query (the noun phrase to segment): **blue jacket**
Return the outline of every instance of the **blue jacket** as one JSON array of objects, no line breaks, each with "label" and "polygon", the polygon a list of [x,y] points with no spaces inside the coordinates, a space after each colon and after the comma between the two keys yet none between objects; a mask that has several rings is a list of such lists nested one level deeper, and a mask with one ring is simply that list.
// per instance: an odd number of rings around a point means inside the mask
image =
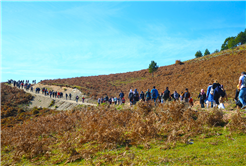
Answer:
[{"label": "blue jacket", "polygon": [[[151,97],[152,99],[156,99],[159,95],[158,90],[156,89],[152,89],[151,92]],[[153,96],[153,91],[155,91],[155,96]]]},{"label": "blue jacket", "polygon": [[208,86],[207,90],[207,94],[206,95],[209,102],[213,102],[214,100],[213,99],[213,95],[210,93],[212,86],[211,84],[210,86]]}]

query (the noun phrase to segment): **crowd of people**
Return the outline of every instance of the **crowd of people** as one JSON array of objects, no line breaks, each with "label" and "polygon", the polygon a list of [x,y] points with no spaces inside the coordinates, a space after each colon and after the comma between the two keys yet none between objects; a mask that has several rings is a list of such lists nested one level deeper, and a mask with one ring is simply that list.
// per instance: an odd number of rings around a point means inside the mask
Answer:
[{"label": "crowd of people", "polygon": [[[128,96],[127,96],[131,105],[133,105],[140,101],[143,102],[147,102],[151,100],[155,102],[155,104],[158,103],[162,103],[173,100],[175,101],[179,101],[187,103],[191,106],[193,106],[194,105],[193,100],[189,91],[187,87],[184,92],[179,93],[175,90],[172,94],[167,86],[166,90],[160,93],[158,91],[155,86],[154,86],[152,90],[146,89],[148,90],[144,93],[142,90],[140,94],[136,88],[134,91],[130,89]],[[209,82],[206,94],[204,89],[201,89],[201,91],[198,95],[197,97],[200,101],[201,108],[205,108],[205,103],[207,108],[212,107],[210,108],[217,107],[225,110],[224,101],[228,101],[227,93],[226,92],[225,87],[216,80],[214,80],[214,84],[210,83]],[[246,108],[246,72],[242,72],[237,87],[235,99],[236,105],[240,107],[242,109]],[[113,104],[124,104],[125,102],[125,97],[123,92],[121,90],[118,97],[108,97],[107,95],[104,97],[98,98],[98,104],[106,103]]]},{"label": "crowd of people", "polygon": [[[24,89],[29,90],[29,88],[32,93],[33,91],[33,86],[31,85],[36,84],[36,80],[32,80],[32,84],[28,82],[30,81],[29,80],[23,81],[25,80],[20,80],[16,81],[11,79],[12,80],[8,80],[8,84],[13,84],[13,86],[18,88],[20,89]],[[63,92],[60,92],[52,90],[48,90],[47,88],[43,88],[41,89],[38,87],[35,88],[35,93],[40,93],[40,90],[43,95],[44,93],[44,96],[49,96],[51,98],[63,98]],[[71,93],[67,94],[66,92],[65,96],[67,101],[68,99],[72,100],[72,95]],[[76,100],[77,103],[79,99],[79,98],[78,94],[75,98]],[[82,101],[84,104],[85,99],[86,98],[82,97]]]},{"label": "crowd of people", "polygon": [[[130,105],[133,105],[140,101],[143,102],[147,102],[151,100],[157,103],[162,103],[173,100],[175,101],[179,101],[187,103],[191,106],[193,106],[193,100],[189,91],[187,87],[184,92],[179,93],[174,90],[172,94],[167,86],[164,92],[159,93],[154,85],[151,91],[148,88],[145,94],[142,90],[140,94],[136,88],[134,91],[131,88],[127,97],[129,99]],[[225,87],[216,80],[214,80],[214,84],[210,83],[209,82],[206,94],[203,88],[197,97],[200,101],[201,108],[205,108],[205,103],[207,108],[212,107],[210,108],[216,107],[224,109],[224,101],[228,99],[226,92]],[[237,86],[235,97],[234,99],[236,103],[236,105],[242,109],[246,109],[246,72],[242,72],[239,78],[239,82]],[[118,105],[126,103],[125,94],[121,91],[117,97],[108,97],[107,95],[104,97],[98,98],[98,104],[106,103],[111,104],[118,104]],[[29,80],[23,81],[25,80],[14,81],[16,80],[8,80],[8,83],[19,88],[25,88],[27,91],[30,87],[30,91],[33,91],[33,87],[29,82]],[[47,95],[54,98],[63,98],[63,92],[59,92],[51,90],[47,90],[47,88],[42,88],[42,94]],[[71,93],[67,94],[66,92],[65,96],[67,101],[68,96],[71,101],[72,95]],[[41,89],[38,86],[35,90],[36,93],[39,93]],[[77,103],[79,99],[78,94],[75,99]],[[33,80],[32,83],[36,85],[36,80]],[[86,99],[82,96],[82,103]]]}]

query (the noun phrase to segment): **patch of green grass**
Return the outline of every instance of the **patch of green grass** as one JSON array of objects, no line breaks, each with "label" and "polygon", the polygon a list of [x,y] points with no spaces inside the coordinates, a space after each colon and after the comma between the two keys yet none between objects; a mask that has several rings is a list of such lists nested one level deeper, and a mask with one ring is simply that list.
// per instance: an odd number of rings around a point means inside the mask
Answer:
[{"label": "patch of green grass", "polygon": [[[170,144],[170,147],[166,148],[166,141],[154,139],[148,141],[148,146],[144,144],[133,145],[128,147],[119,144],[116,148],[100,151],[93,155],[91,159],[87,160],[83,159],[79,159],[66,165],[89,165],[101,163],[101,165],[118,165],[122,164],[125,165],[129,164],[142,165],[246,165],[246,134],[235,134],[229,135],[228,131],[222,128],[215,128],[210,131],[218,133],[216,136],[212,136],[203,134],[193,138],[192,139],[193,144],[177,143],[176,145]],[[24,157],[23,155],[18,165],[32,165],[35,163],[41,163],[41,165],[49,165],[53,163],[57,165],[64,165],[70,155],[64,152],[59,149],[59,142],[51,147],[53,156],[49,158],[42,157],[38,158],[34,163]],[[12,152],[4,149],[8,148],[3,146],[2,151],[2,164],[11,163],[13,162],[12,158],[14,154],[10,153]],[[84,144],[83,149],[88,149],[92,147],[97,147],[96,143],[91,142]],[[107,158],[101,157],[105,155],[112,156],[112,162],[107,161]],[[75,149],[79,152],[81,149]]]}]

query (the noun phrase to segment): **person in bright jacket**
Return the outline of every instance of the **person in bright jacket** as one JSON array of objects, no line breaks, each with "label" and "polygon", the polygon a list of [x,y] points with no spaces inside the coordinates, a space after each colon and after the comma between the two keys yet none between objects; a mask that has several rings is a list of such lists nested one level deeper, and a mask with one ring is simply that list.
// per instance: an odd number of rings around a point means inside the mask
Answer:
[{"label": "person in bright jacket", "polygon": [[151,91],[151,97],[155,103],[156,106],[156,100],[159,95],[158,90],[154,88],[156,87],[154,85],[153,88]]},{"label": "person in bright jacket", "polygon": [[207,109],[209,106],[209,102],[211,102],[211,108],[213,108],[213,102],[214,102],[213,98],[213,94],[211,94],[212,85],[210,82],[209,85],[207,89],[207,95],[206,93],[207,103]]}]

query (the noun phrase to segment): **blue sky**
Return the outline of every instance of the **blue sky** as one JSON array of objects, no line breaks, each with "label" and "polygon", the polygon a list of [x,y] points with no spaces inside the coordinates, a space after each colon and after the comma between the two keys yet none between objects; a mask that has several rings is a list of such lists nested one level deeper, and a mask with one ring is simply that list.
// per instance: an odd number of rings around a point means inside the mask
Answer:
[{"label": "blue sky", "polygon": [[156,61],[159,66],[169,65],[174,63],[176,59],[183,61],[194,58],[195,52],[200,50],[204,53],[205,49],[208,48],[210,52],[220,49],[221,45],[227,37],[236,35],[245,29],[245,2],[176,2],[164,2],[145,1],[141,2],[2,2],[1,18],[2,32],[1,77],[1,81],[6,81],[9,79],[35,79],[38,81],[44,79],[66,78],[127,72],[146,69],[152,60]]}]

